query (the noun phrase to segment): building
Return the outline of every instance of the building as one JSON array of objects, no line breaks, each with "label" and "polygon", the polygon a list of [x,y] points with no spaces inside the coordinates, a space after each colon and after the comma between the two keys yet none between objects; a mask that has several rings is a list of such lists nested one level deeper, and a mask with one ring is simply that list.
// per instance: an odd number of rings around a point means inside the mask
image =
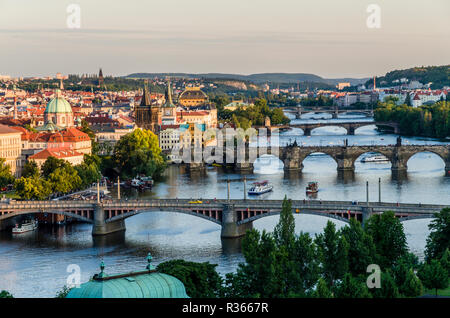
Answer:
[{"label": "building", "polygon": [[184,107],[194,107],[202,105],[208,102],[209,98],[208,98],[207,94],[202,91],[201,91],[200,87],[186,87],[184,91],[179,95],[178,100],[178,104]]},{"label": "building", "polygon": [[239,108],[243,109],[244,110],[248,107],[255,106],[252,104],[247,103],[242,100],[235,100],[237,101],[232,101],[232,102],[224,106],[224,109],[227,110],[233,111]]},{"label": "building", "polygon": [[[48,103],[44,112],[44,122],[56,125],[59,131],[60,130],[66,127],[70,127],[74,126],[74,118],[71,105],[62,97],[60,90],[56,90],[56,97],[54,98]],[[37,127],[36,130],[46,130],[49,128],[45,127]]]},{"label": "building", "polygon": [[21,132],[17,130],[10,127],[4,125],[0,125],[0,158],[5,159],[5,163],[10,167],[12,175],[16,177],[20,177],[22,164],[21,163],[21,144],[22,146],[21,137]]},{"label": "building", "polygon": [[144,87],[143,94],[140,105],[135,108],[135,118],[136,124],[139,128],[151,130],[153,133],[158,134],[160,127],[161,122],[162,112],[161,108],[157,105],[153,105],[151,101],[150,93],[148,88],[146,84]]},{"label": "building", "polygon": [[147,257],[148,265],[144,270],[122,274],[112,275],[108,275],[104,272],[105,266],[103,261],[100,266],[100,273],[94,275],[88,282],[81,284],[79,288],[72,288],[65,298],[188,298],[184,284],[178,279],[172,276],[163,273],[159,273],[150,263],[152,258],[149,253]]},{"label": "building", "polygon": [[340,90],[344,89],[345,87],[349,87],[352,85],[348,82],[339,82],[336,86],[337,89]]},{"label": "building", "polygon": [[68,162],[72,165],[78,165],[82,163],[84,159],[84,154],[76,151],[72,149],[65,147],[61,147],[59,148],[48,148],[41,151],[29,157],[29,160],[32,160],[36,162],[39,168],[43,167],[42,166],[49,157],[54,157],[58,159],[62,159]]}]

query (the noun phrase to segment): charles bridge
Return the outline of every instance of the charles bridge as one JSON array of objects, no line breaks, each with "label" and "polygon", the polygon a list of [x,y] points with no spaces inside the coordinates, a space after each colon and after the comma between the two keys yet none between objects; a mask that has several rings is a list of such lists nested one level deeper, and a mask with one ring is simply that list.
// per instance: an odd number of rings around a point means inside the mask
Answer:
[{"label": "charles bridge", "polygon": [[305,136],[310,136],[312,131],[317,128],[333,126],[341,127],[346,129],[348,135],[355,135],[355,130],[361,127],[375,124],[380,127],[389,127],[393,133],[398,134],[399,130],[398,124],[394,122],[380,122],[358,121],[351,122],[324,122],[310,123],[290,124],[286,126],[277,126],[277,128],[299,128],[303,130]]},{"label": "charles bridge", "polygon": [[[353,145],[349,146],[345,144],[341,146],[336,145],[332,146],[299,146],[295,143],[285,147],[263,148],[252,147],[247,143],[241,147],[229,148],[225,147],[219,150],[213,147],[202,149],[191,148],[190,160],[180,161],[187,165],[190,171],[194,171],[204,169],[206,164],[215,163],[225,165],[233,165],[235,170],[239,172],[252,172],[254,163],[258,156],[265,154],[276,156],[283,162],[285,172],[301,172],[304,160],[313,153],[324,153],[334,159],[337,164],[337,171],[349,171],[354,172],[356,160],[362,155],[366,153],[377,153],[383,155],[390,161],[392,172],[399,173],[405,173],[407,170],[407,162],[413,155],[423,152],[430,152],[436,154],[444,161],[446,174],[450,174],[450,145],[445,144],[439,145],[403,145],[399,136],[395,145]],[[205,153],[212,154],[208,156],[201,155]]]},{"label": "charles bridge", "polygon": [[[162,212],[169,213],[181,213],[199,217],[217,224],[221,226],[221,238],[235,238],[245,235],[246,230],[251,229],[255,220],[265,217],[280,214],[283,200],[250,200],[245,198],[243,199],[204,199],[200,202],[187,199],[118,200],[110,200],[102,202],[94,201],[18,201],[0,202],[0,226],[15,217],[26,214],[45,213],[62,215],[80,221],[92,224],[92,235],[97,236],[125,230],[125,219],[140,213]],[[363,222],[371,215],[390,210],[402,221],[413,219],[433,217],[435,213],[446,207],[442,205],[412,204],[377,202],[324,201],[310,200],[292,200],[292,213],[299,214],[312,214],[336,219],[347,223],[351,217]]]}]

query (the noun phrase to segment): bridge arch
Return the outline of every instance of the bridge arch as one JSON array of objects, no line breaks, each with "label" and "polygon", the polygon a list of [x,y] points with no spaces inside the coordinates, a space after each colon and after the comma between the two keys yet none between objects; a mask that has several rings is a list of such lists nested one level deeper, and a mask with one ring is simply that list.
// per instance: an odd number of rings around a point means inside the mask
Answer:
[{"label": "bridge arch", "polygon": [[76,219],[82,221],[90,223],[94,223],[92,219],[87,217],[88,214],[89,215],[93,215],[93,211],[89,211],[89,213],[84,213],[87,215],[83,216],[83,212],[81,215],[79,214],[58,210],[48,210],[44,211],[28,210],[19,210],[11,213],[4,214],[0,216],[0,221],[8,219],[17,216],[29,214],[46,213],[62,215]]},{"label": "bridge arch", "polygon": [[414,153],[410,153],[405,156],[404,161],[404,162],[406,166],[410,165],[409,161],[418,155],[425,154],[429,154],[435,157],[437,156],[438,157],[442,160],[443,164],[442,165],[445,170],[446,163],[446,159],[442,153],[433,149],[424,149],[423,151],[419,151]]},{"label": "bridge arch", "polygon": [[106,223],[110,223],[128,218],[138,214],[146,213],[161,212],[165,212],[185,214],[193,216],[199,217],[217,224],[222,225],[221,215],[222,213],[221,211],[216,214],[218,218],[215,218],[208,215],[193,211],[189,210],[169,208],[161,207],[163,208],[148,208],[138,209],[114,216],[110,218],[106,218],[105,221]]},{"label": "bridge arch", "polygon": [[315,156],[322,156],[325,158],[331,158],[333,162],[334,160],[335,165],[336,166],[327,164],[326,166],[335,171],[338,166],[338,161],[334,153],[321,149],[320,151],[311,151],[304,155],[300,160],[301,167],[303,168],[306,166],[308,171],[309,160],[310,161]]},{"label": "bridge arch", "polygon": [[[349,130],[345,127],[344,126],[339,124],[339,123],[334,124],[336,125],[331,125],[321,126],[310,129],[310,135],[313,135],[314,130],[316,132],[323,130],[324,130],[327,128],[338,128],[339,131],[342,131],[342,134],[337,134],[336,132],[336,135],[347,135],[349,134]],[[329,135],[330,133],[326,134],[324,135]],[[318,135],[320,135],[319,133]]]},{"label": "bridge arch", "polygon": [[392,166],[392,161],[391,154],[386,152],[380,151],[364,151],[366,152],[362,152],[356,155],[354,159],[353,165],[355,168],[356,171],[357,165],[354,164],[357,163],[362,167],[365,163],[361,161],[364,158],[368,157],[368,154],[379,155],[380,155],[384,156],[387,160],[387,161],[383,163],[387,163],[391,166],[389,168],[393,167]]},{"label": "bridge arch", "polygon": [[[346,223],[350,223],[349,219],[341,217],[341,216],[320,212],[304,209],[303,209],[298,213],[294,211],[291,212],[295,215],[301,215],[305,214],[310,215],[314,215],[328,218],[341,221]],[[238,225],[245,224],[265,217],[272,216],[280,215],[281,211],[273,211],[275,212],[270,212],[257,215],[237,222]]]}]

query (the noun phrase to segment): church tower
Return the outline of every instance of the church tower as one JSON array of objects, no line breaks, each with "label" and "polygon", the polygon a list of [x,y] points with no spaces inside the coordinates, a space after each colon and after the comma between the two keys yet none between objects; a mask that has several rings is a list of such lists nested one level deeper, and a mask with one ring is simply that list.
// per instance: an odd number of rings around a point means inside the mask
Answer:
[{"label": "church tower", "polygon": [[176,124],[176,107],[173,103],[172,98],[172,88],[171,83],[169,78],[168,80],[167,87],[165,95],[165,103],[162,107],[162,124],[165,125],[171,125]]},{"label": "church tower", "polygon": [[98,78],[98,87],[101,89],[102,86],[104,86],[104,79],[103,75],[102,68],[100,68]]},{"label": "church tower", "polygon": [[147,81],[144,86],[143,93],[140,105],[136,107],[135,112],[136,124],[139,128],[151,130],[153,133],[158,134],[160,129],[162,113],[160,108],[156,105],[152,105],[150,92],[147,86]]}]

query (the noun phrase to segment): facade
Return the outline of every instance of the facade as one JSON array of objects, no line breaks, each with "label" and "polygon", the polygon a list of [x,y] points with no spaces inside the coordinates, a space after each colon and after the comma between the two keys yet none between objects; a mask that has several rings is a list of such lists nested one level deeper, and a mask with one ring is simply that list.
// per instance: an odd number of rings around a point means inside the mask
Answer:
[{"label": "facade", "polygon": [[[44,113],[44,119],[45,123],[52,123],[57,126],[61,128],[70,127],[74,126],[74,121],[72,109],[71,105],[61,96],[61,91],[57,89],[56,93],[56,97],[54,98],[48,103]],[[40,127],[36,128],[39,130]]]},{"label": "facade", "polygon": [[12,175],[16,177],[20,177],[22,164],[21,163],[21,132],[17,130],[4,125],[0,125],[0,158],[5,158],[5,164],[9,165],[11,170]]},{"label": "facade", "polygon": [[144,86],[143,94],[140,105],[135,108],[135,118],[136,124],[139,128],[152,130],[151,131],[156,134],[159,132],[159,128],[161,123],[162,112],[161,108],[156,105],[152,105],[149,91],[147,87],[148,86]]}]

